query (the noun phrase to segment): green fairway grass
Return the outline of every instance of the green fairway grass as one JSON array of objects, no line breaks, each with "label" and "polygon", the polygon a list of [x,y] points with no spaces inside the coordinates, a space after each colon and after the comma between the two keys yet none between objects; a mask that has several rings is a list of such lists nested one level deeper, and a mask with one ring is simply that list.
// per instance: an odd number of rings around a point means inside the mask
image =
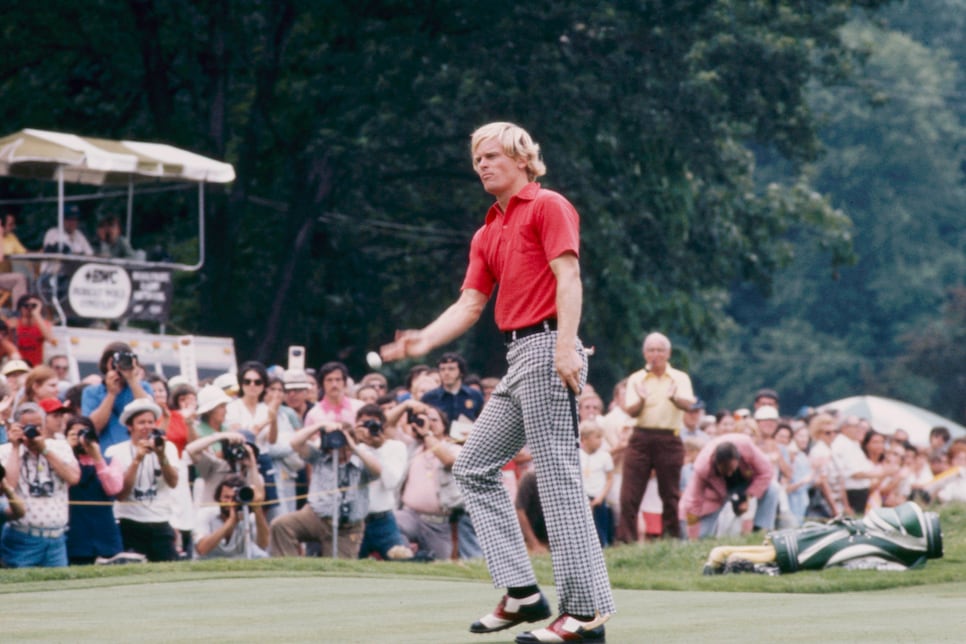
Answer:
[{"label": "green fairway grass", "polygon": [[[396,563],[308,558],[76,567],[61,569],[0,570],[0,641],[107,641],[438,642],[510,642],[521,627],[502,634],[474,636],[465,631],[469,623],[493,607],[501,594],[491,586],[484,562]],[[964,640],[966,587],[966,506],[942,508],[945,556],[915,571],[891,572],[829,570],[774,577],[754,575],[701,576],[702,562],[715,542],[685,543],[666,541],[607,549],[606,554],[620,612],[608,625],[609,642],[756,642],[777,639],[789,642],[931,642]],[[553,598],[552,573],[548,556],[533,560],[542,584]],[[742,543],[759,543],[760,539],[751,536]]]}]

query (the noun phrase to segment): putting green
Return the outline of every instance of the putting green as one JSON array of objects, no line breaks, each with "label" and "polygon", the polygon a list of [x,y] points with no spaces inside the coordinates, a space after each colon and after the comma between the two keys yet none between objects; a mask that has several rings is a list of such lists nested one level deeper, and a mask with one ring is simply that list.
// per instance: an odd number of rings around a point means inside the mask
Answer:
[{"label": "putting green", "polygon": [[[469,635],[465,627],[498,600],[498,592],[484,583],[403,577],[239,576],[227,575],[169,582],[132,578],[25,583],[16,591],[0,595],[0,632],[4,641],[273,642],[317,642],[470,643],[511,642],[521,627],[486,636]],[[711,593],[617,590],[619,613],[606,625],[610,643],[669,642],[856,642],[962,642],[966,625],[965,582],[876,592],[828,594]]]}]

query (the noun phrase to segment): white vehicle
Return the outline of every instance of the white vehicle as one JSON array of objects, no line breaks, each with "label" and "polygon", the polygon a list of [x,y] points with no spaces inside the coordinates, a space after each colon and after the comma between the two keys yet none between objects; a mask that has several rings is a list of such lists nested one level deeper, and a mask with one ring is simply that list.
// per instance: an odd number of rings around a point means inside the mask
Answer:
[{"label": "white vehicle", "polygon": [[[233,339],[196,336],[175,336],[164,333],[172,296],[171,271],[198,271],[205,260],[204,200],[206,183],[230,183],[236,176],[231,165],[164,144],[100,139],[28,128],[0,139],[0,176],[51,181],[57,184],[56,208],[59,233],[63,236],[65,204],[98,197],[89,193],[72,197],[65,194],[66,184],[122,187],[127,189],[127,215],[124,233],[132,231],[135,188],[149,183],[198,184],[198,258],[189,264],[166,261],[147,261],[143,253],[132,259],[44,252],[16,255],[14,269],[24,273],[33,284],[38,267],[56,266],[43,276],[49,303],[58,315],[54,331],[59,346],[45,345],[46,356],[61,353],[69,356],[75,377],[96,372],[98,359],[105,346],[115,340],[129,343],[145,367],[169,377],[180,372],[193,381],[237,369]],[[121,330],[68,326],[68,319],[110,321]],[[159,333],[128,327],[128,320],[151,320],[158,323]]]}]

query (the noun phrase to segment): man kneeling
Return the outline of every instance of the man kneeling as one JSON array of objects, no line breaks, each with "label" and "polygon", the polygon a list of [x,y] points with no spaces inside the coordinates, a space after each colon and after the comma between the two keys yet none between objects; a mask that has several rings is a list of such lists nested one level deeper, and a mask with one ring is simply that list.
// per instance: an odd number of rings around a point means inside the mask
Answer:
[{"label": "man kneeling", "polygon": [[269,530],[262,503],[264,496],[258,489],[248,486],[243,478],[237,475],[231,475],[218,484],[213,495],[217,506],[206,507],[199,513],[195,535],[195,551],[197,558],[263,558],[268,556]]}]

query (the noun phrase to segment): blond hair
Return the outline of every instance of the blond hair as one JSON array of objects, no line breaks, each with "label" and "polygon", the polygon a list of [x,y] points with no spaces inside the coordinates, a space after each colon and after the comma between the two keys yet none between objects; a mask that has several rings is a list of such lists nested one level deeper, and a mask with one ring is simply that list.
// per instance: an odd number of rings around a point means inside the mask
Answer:
[{"label": "blond hair", "polygon": [[532,182],[537,178],[546,174],[546,167],[540,156],[540,146],[534,142],[529,133],[519,126],[508,122],[493,122],[476,129],[471,136],[471,153],[474,169],[478,168],[475,158],[475,152],[479,145],[485,141],[495,139],[500,143],[505,155],[514,160],[525,160],[528,179]]}]

